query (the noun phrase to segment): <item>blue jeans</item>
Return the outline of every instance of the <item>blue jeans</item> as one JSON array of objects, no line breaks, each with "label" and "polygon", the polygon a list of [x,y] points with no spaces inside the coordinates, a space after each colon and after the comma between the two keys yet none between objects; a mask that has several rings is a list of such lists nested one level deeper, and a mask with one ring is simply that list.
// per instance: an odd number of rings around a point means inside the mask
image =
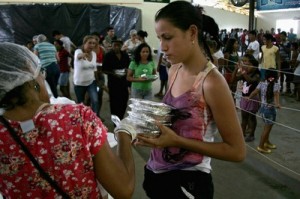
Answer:
[{"label": "blue jeans", "polygon": [[150,100],[152,99],[152,90],[150,89],[151,90],[147,90],[137,89],[131,88],[131,96],[132,98],[136,98]]},{"label": "blue jeans", "polygon": [[58,67],[57,63],[54,62],[47,66],[46,67],[46,80],[48,83],[50,87],[52,93],[55,98],[59,97],[58,96],[58,92],[57,90],[58,80],[60,75],[59,66]]},{"label": "blue jeans", "polygon": [[90,85],[86,86],[84,86],[74,85],[74,89],[77,100],[77,103],[81,103],[84,102],[86,92],[88,92],[91,102],[91,107],[94,112],[99,116],[99,109],[100,109],[98,96],[97,89],[96,81],[94,80]]}]

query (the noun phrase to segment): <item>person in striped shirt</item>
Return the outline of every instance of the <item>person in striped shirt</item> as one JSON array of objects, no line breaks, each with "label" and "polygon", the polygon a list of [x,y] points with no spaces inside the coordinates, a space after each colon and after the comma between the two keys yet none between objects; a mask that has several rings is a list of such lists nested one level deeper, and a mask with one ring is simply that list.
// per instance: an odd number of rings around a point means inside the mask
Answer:
[{"label": "person in striped shirt", "polygon": [[39,57],[41,66],[46,69],[46,75],[47,73],[46,80],[49,85],[54,97],[57,98],[58,96],[57,87],[58,81],[60,74],[59,67],[57,63],[59,59],[57,53],[55,46],[47,41],[47,37],[45,35],[41,34],[37,36],[37,43],[34,47],[34,53]]}]

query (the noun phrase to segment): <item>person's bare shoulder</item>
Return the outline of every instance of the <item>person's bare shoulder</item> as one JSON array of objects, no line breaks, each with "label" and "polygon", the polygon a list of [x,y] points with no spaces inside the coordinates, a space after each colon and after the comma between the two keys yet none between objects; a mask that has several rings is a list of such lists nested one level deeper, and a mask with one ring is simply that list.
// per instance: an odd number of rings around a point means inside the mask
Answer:
[{"label": "person's bare shoulder", "polygon": [[176,64],[174,64],[170,66],[169,71],[169,76],[172,76],[182,64],[180,63]]},{"label": "person's bare shoulder", "polygon": [[[205,95],[210,94],[208,95],[215,96],[219,96],[226,93],[230,93],[230,90],[226,81],[222,74],[216,69],[213,69],[207,76],[204,82],[203,87]],[[210,92],[207,92],[208,91]]]}]

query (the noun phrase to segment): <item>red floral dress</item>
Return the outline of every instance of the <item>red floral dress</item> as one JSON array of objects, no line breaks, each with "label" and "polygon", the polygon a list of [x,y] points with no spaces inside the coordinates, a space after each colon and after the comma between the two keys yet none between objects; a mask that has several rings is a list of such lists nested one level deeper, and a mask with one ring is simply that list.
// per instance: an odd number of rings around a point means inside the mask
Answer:
[{"label": "red floral dress", "polygon": [[[60,104],[48,106],[34,116],[33,121],[35,125],[34,129],[26,133],[22,132],[19,122],[13,121],[8,121],[15,130],[21,138],[21,139],[43,168],[58,184],[72,198],[101,198],[100,190],[97,187],[97,182],[94,170],[92,158],[100,149],[107,140],[107,130],[100,120],[91,109],[82,105],[63,105]],[[20,147],[13,139],[6,128],[0,122],[0,192],[7,198],[59,198],[62,196],[58,195],[48,182],[44,180]]]}]

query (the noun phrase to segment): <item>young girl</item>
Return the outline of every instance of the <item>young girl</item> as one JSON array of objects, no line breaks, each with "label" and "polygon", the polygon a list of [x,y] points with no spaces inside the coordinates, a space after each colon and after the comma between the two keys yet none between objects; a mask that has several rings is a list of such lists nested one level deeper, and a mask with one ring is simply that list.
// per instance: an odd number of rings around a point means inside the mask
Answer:
[{"label": "young girl", "polygon": [[[204,198],[209,199],[213,198],[213,184],[211,174],[211,157],[230,161],[242,161],[245,157],[245,146],[232,96],[224,78],[219,72],[216,66],[211,63],[212,57],[204,37],[204,32],[208,33],[218,39],[219,28],[212,18],[203,14],[203,9],[185,1],[173,1],[157,12],[155,19],[155,28],[157,36],[160,40],[161,49],[172,66],[169,72],[169,89],[164,97],[163,102],[187,113],[189,117],[178,120],[172,124],[171,128],[158,124],[162,134],[157,138],[151,138],[138,135],[137,145],[152,147],[150,158],[145,167],[145,177],[143,185],[148,197],[157,199],[164,198]],[[217,129],[223,141],[213,142]]]},{"label": "young girl", "polygon": [[276,108],[280,108],[279,99],[280,88],[280,84],[276,82],[278,78],[278,72],[273,68],[271,68],[265,72],[265,81],[259,83],[259,84],[255,90],[250,94],[249,98],[251,99],[255,96],[260,93],[261,99],[261,107],[260,111],[262,115],[264,123],[265,123],[264,129],[262,133],[260,142],[258,147],[257,148],[258,151],[262,153],[271,153],[271,149],[276,149],[276,145],[272,144],[269,139],[269,135],[274,123],[276,119]]},{"label": "young girl", "polygon": [[[259,97],[257,96],[252,100],[246,99],[245,97],[249,96],[251,93],[257,86],[260,80],[260,73],[258,69],[258,62],[253,55],[245,54],[240,65],[237,65],[233,73],[234,81],[238,80],[242,80],[242,97],[240,103],[242,123],[241,124],[246,143],[254,140],[254,135],[257,123],[256,117],[256,113],[259,108],[259,101],[258,103]],[[246,135],[246,131],[248,131],[249,135]]]},{"label": "young girl", "polygon": [[152,55],[150,46],[146,43],[143,43],[138,46],[134,52],[134,60],[130,63],[127,75],[127,80],[131,82],[132,82],[131,89],[131,97],[136,98],[144,99],[148,99],[148,100],[152,99],[152,81],[156,80],[152,78],[151,77],[156,74],[156,71],[155,64],[152,58]]},{"label": "young girl", "polygon": [[230,38],[227,42],[225,47],[224,56],[224,76],[233,94],[236,90],[237,83],[236,81],[232,81],[232,74],[234,70],[236,65],[239,60],[238,50],[239,46],[238,41],[234,38]]}]

